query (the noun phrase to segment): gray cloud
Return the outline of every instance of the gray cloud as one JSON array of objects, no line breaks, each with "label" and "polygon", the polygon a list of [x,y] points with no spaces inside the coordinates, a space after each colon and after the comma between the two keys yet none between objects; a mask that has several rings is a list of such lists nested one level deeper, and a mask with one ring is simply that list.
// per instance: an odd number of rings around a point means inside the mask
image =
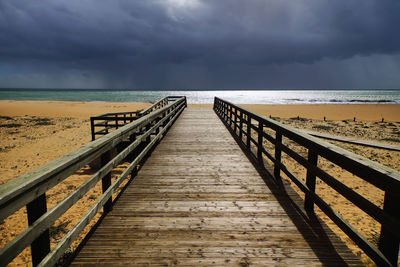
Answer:
[{"label": "gray cloud", "polygon": [[[319,88],[344,88],[399,87],[400,81],[399,74],[400,37],[397,33],[396,25],[400,25],[400,2],[396,0],[340,0],[336,1],[320,0],[258,0],[246,1],[240,0],[202,1],[198,0],[96,1],[57,1],[45,0],[32,2],[27,0],[11,1],[0,1],[0,87],[117,88]],[[375,66],[381,68],[374,72]]]}]

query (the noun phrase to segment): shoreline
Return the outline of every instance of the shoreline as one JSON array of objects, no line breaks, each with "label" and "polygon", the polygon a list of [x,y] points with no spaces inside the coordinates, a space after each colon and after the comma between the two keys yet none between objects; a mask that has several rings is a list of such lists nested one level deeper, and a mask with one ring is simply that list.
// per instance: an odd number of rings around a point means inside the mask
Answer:
[{"label": "shoreline", "polygon": [[[238,104],[242,107],[260,115],[268,117],[290,118],[299,116],[303,118],[319,120],[335,120],[352,120],[356,117],[356,120],[375,121],[381,121],[383,117],[386,122],[396,122],[400,121],[400,104]],[[41,101],[31,100],[27,101],[13,100],[0,100],[0,115],[7,116],[37,116],[60,117],[71,117],[84,118],[110,112],[133,111],[145,108],[151,104],[148,102],[98,102],[70,101]],[[212,108],[214,104],[188,104],[188,107],[199,108]]]}]

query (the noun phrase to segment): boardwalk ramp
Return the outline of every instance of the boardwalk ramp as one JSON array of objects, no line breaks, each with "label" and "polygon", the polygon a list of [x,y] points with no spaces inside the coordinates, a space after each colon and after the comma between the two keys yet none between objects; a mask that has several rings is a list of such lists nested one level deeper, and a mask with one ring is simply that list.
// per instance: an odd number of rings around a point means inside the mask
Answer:
[{"label": "boardwalk ramp", "polygon": [[316,220],[312,222],[304,218],[287,195],[271,183],[264,181],[260,173],[247,158],[213,110],[187,108],[153,152],[140,171],[95,230],[76,256],[71,265],[118,265],[195,266],[249,266],[294,265],[312,266],[327,265],[333,266],[360,265],[359,261],[337,237]]}]

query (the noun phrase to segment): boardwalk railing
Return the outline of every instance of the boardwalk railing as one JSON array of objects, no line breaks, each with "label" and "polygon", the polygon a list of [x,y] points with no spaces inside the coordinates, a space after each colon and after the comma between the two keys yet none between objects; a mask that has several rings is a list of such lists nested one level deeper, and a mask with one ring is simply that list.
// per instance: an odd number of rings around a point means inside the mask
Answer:
[{"label": "boardwalk railing", "polygon": [[96,116],[90,117],[91,131],[92,140],[95,140],[97,135],[102,136],[107,134],[113,130],[121,127],[150,113],[167,105],[172,101],[174,101],[180,98],[179,96],[169,96],[161,99],[157,101],[149,107],[141,111],[127,112],[106,113]]},{"label": "boardwalk railing", "polygon": [[[265,117],[256,114],[219,98],[214,99],[214,110],[236,138],[262,166],[274,177],[277,184],[282,186],[281,171],[305,193],[304,209],[310,214],[314,214],[314,203],[379,266],[397,266],[399,250],[400,232],[400,173],[396,171],[331,144]],[[316,178],[318,178],[381,224],[381,228],[378,247],[374,245],[358,232],[316,193]],[[320,168],[317,161],[320,157],[348,171],[358,177],[368,182],[385,193],[383,209],[379,207]],[[281,160],[283,152],[306,169],[306,177],[305,182],[290,171]],[[281,141],[283,137],[297,144],[307,150],[308,156],[303,156]],[[264,157],[268,158],[273,164],[273,169],[266,166]],[[265,148],[265,142],[273,145],[273,152]]]},{"label": "boardwalk railing", "polygon": [[[32,262],[34,266],[53,266],[70,246],[84,228],[103,207],[104,214],[111,210],[112,204],[112,196],[124,180],[133,178],[145,157],[158,143],[186,106],[186,97],[176,97],[174,101],[158,109],[154,109],[146,115],[94,141],[35,170],[10,181],[0,187],[0,222],[26,205],[28,221],[29,226],[21,233],[0,250],[0,265],[6,265],[14,259],[22,250],[30,245],[32,254]],[[89,210],[80,220],[58,243],[54,249],[50,251],[49,227],[101,180],[103,193]],[[64,199],[47,212],[46,206],[46,192],[95,159],[100,156],[102,160],[102,167]],[[130,164],[111,185],[111,170],[124,160],[128,160]],[[111,151],[118,149],[118,154],[113,157]]]}]

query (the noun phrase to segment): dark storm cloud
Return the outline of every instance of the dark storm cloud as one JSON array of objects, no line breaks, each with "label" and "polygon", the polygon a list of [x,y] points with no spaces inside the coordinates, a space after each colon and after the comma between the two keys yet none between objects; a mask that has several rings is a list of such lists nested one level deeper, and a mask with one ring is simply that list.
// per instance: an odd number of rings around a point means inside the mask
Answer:
[{"label": "dark storm cloud", "polygon": [[[293,80],[300,87],[321,86],[320,77],[325,77],[326,87],[337,86],[346,88],[346,84],[364,87],[371,82],[370,77],[353,71],[364,64],[378,64],[392,74],[389,78],[397,77],[400,66],[392,62],[400,53],[400,36],[397,32],[397,27],[400,23],[400,2],[396,0],[340,0],[336,1],[320,0],[263,0],[241,1],[237,0],[211,1],[182,0],[112,1],[27,1],[5,1],[0,1],[0,86],[14,86],[49,87],[220,87],[230,88],[237,87],[293,87]],[[349,64],[348,70],[353,70],[352,74],[345,72],[342,67]],[[374,78],[377,87],[380,83],[380,76]],[[342,85],[337,83],[338,78],[342,79]],[[353,80],[366,82],[358,84]],[[400,83],[398,79],[391,84]]]}]

